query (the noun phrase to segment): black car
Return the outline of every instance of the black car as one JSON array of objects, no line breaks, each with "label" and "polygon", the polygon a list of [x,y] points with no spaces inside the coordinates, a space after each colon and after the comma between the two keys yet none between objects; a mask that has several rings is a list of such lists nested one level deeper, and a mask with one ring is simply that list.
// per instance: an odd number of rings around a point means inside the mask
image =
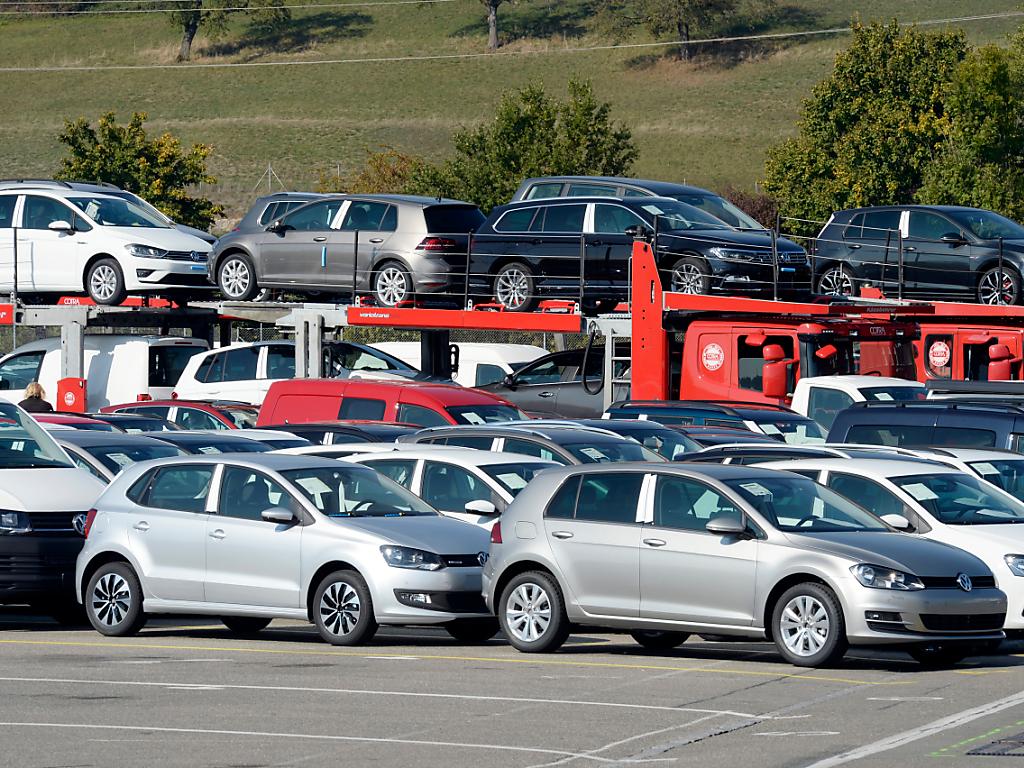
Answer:
[{"label": "black car", "polygon": [[86,470],[103,482],[108,483],[124,468],[140,461],[168,458],[183,455],[186,451],[158,439],[139,434],[109,433],[74,430],[65,430],[53,435],[79,468]]},{"label": "black car", "polygon": [[[1024,271],[1024,227],[994,212],[970,207],[903,205],[844,210],[835,213],[819,234],[814,259],[814,277],[819,293],[855,296],[866,285],[880,288],[891,296],[897,295],[902,282],[902,296],[935,299],[951,298],[975,300],[985,304],[1019,304],[1022,300],[1022,275]],[[1003,267],[1000,271],[1000,249]]]},{"label": "black car", "polygon": [[[706,448],[723,445],[747,444],[779,446],[779,442],[763,434],[753,432],[748,429],[697,425],[669,425],[686,439],[692,442],[700,448]],[[690,460],[692,455],[683,456],[683,460]]]},{"label": "black car", "polygon": [[179,430],[179,426],[165,419],[146,415],[130,413],[89,413],[81,414],[91,419],[104,422],[126,433],[133,434],[148,432],[157,432]]},{"label": "black car", "polygon": [[306,439],[313,443],[325,445],[367,442],[375,443],[382,442],[393,442],[400,437],[419,431],[421,426],[397,423],[362,421],[334,421],[265,426],[260,429],[284,431]]},{"label": "black car", "polygon": [[201,455],[227,453],[264,452],[271,450],[269,446],[261,442],[220,432],[193,432],[182,430],[168,432],[152,433],[152,438],[170,444],[189,454]]},{"label": "black car", "polygon": [[561,421],[549,420],[535,420],[519,423],[526,428],[541,428],[549,426],[579,426],[594,430],[605,430],[635,441],[668,460],[677,460],[702,449],[700,444],[692,440],[674,428],[662,425],[654,421],[638,420],[573,419]]},{"label": "black car", "polygon": [[495,207],[472,241],[469,294],[475,302],[495,300],[506,311],[528,311],[542,297],[580,300],[588,308],[608,309],[627,298],[630,263],[635,233],[653,233],[656,260],[666,289],[689,294],[706,294],[717,291],[772,293],[777,279],[782,292],[810,291],[810,271],[806,253],[799,245],[783,238],[777,239],[777,269],[770,232],[738,231],[700,209],[677,200],[660,197],[580,197],[531,200]]}]

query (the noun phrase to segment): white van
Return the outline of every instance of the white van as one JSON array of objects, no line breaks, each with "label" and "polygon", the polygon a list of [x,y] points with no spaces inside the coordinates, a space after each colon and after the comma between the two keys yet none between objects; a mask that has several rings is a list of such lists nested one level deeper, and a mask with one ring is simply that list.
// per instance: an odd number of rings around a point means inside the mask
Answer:
[{"label": "white van", "polygon": [[[502,381],[505,376],[516,371],[535,359],[548,354],[547,350],[539,346],[523,344],[495,344],[468,342],[455,344],[459,351],[458,371],[452,378],[458,384],[468,387],[482,386]],[[412,342],[384,342],[370,345],[405,361],[417,368],[421,368],[421,346],[419,341]]]},{"label": "white van", "polygon": [[[84,375],[88,382],[87,410],[95,411],[104,406],[136,401],[143,395],[156,399],[169,398],[178,378],[193,355],[208,349],[207,341],[198,338],[113,335],[100,334],[84,336]],[[59,411],[56,401],[58,381],[61,377],[61,338],[51,337],[22,345],[0,360],[0,398],[14,402],[23,400],[25,387],[33,380],[39,381],[46,393],[48,401]]]}]

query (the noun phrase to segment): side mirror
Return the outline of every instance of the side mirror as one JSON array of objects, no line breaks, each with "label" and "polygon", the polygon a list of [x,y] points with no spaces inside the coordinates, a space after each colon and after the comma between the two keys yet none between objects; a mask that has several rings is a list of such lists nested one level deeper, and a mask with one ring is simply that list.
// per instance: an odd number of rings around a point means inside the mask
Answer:
[{"label": "side mirror", "polygon": [[261,516],[262,520],[280,524],[290,524],[296,521],[295,515],[288,509],[281,507],[272,507],[262,511]]},{"label": "side mirror", "polygon": [[911,523],[905,516],[894,513],[881,515],[881,520],[890,526],[898,530],[905,531],[912,530],[913,527]]},{"label": "side mirror", "polygon": [[733,513],[727,513],[713,519],[709,520],[705,527],[709,533],[720,535],[740,535],[746,533],[747,529],[745,521],[741,515]]},{"label": "side mirror", "polygon": [[289,228],[280,220],[276,220],[266,227],[266,231],[277,234],[282,234]]},{"label": "side mirror", "polygon": [[75,230],[69,222],[61,220],[51,222],[48,226],[48,230],[60,233],[69,233]]},{"label": "side mirror", "polygon": [[498,510],[492,502],[485,500],[475,500],[465,503],[465,513],[492,516],[498,514]]},{"label": "side mirror", "polygon": [[944,234],[939,238],[941,242],[955,246],[960,246],[965,244],[966,240],[962,237],[960,233],[951,233],[953,232]]},{"label": "side mirror", "polygon": [[516,384],[516,380],[512,374],[506,374],[502,380],[503,385],[511,389],[515,389],[517,385]]},{"label": "side mirror", "polygon": [[647,239],[652,235],[652,231],[647,226],[636,224],[628,227],[624,230],[624,234],[635,239]]}]

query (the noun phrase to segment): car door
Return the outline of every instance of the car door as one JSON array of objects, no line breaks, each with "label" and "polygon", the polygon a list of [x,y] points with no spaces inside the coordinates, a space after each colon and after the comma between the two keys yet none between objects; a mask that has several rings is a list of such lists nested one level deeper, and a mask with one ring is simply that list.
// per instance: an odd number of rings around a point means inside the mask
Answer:
[{"label": "car door", "polygon": [[[357,287],[361,290],[370,288],[371,267],[389,253],[388,247],[398,225],[398,210],[396,206],[382,202],[366,200],[352,200],[346,211],[338,233],[340,258],[332,265],[329,280],[340,285],[351,286],[354,274],[357,280]],[[358,249],[355,241],[358,234]]]},{"label": "car door", "polygon": [[[534,241],[539,241],[539,228],[543,220],[543,209],[537,206],[523,206],[504,211],[491,226],[472,238],[472,252],[469,266],[470,278],[469,298],[476,304],[491,302],[494,298],[493,283],[496,275],[504,265],[513,260],[523,262],[539,275],[540,269],[534,258]],[[537,220],[537,234],[530,231]]]},{"label": "car door", "polygon": [[[261,472],[244,467],[226,465],[223,470],[218,501],[213,514],[207,520],[205,542],[207,561],[205,584],[206,602],[211,603],[278,608],[298,608],[302,606],[301,573],[301,543],[304,526],[299,523],[302,507],[279,483]],[[264,521],[260,516],[264,510],[281,506],[296,515],[296,523],[286,524]]]},{"label": "car door", "polygon": [[214,464],[176,464],[152,471],[143,482],[132,489],[140,488],[141,493],[128,522],[128,537],[131,549],[140,567],[147,596],[163,600],[200,602],[204,600],[204,585],[206,566],[206,550],[205,546],[208,499],[216,468]]},{"label": "car door", "polygon": [[[899,235],[901,212],[896,209],[891,210],[869,211],[864,215],[863,225],[858,238],[855,233],[846,237],[850,258],[860,278],[891,293],[895,291],[899,277]],[[857,290],[862,286],[858,283]]]},{"label": "car door", "polygon": [[904,251],[904,276],[906,289],[938,298],[946,297],[954,293],[973,292],[974,283],[971,259],[972,247],[964,240],[953,242],[943,242],[942,237],[949,235],[962,236],[961,228],[939,213],[921,210],[911,210],[908,215],[906,233],[903,241]]},{"label": "car door", "polygon": [[721,536],[706,531],[708,521],[725,514],[740,514],[740,510],[726,495],[707,485],[693,479],[670,475],[655,475],[654,489],[641,534],[640,557],[641,617],[733,626],[749,626],[753,622],[755,610],[754,602],[758,549],[758,539],[731,535]]},{"label": "car door", "polygon": [[336,243],[330,242],[330,236],[338,231],[332,228],[344,201],[333,199],[316,202],[296,209],[280,220],[281,226],[279,231],[266,233],[266,237],[261,237],[257,270],[263,282],[314,285],[323,283],[323,275],[340,255]]},{"label": "car door", "polygon": [[629,267],[633,244],[633,238],[624,232],[630,226],[645,225],[641,218],[621,205],[609,203],[597,203],[594,208],[591,233],[587,235],[587,262],[586,267],[589,286],[591,275],[611,285],[620,287],[624,290],[629,281]]},{"label": "car door", "polygon": [[583,203],[554,202],[543,207],[543,217],[538,216],[533,220],[532,229],[535,233],[532,247],[532,256],[546,289],[555,291],[570,298],[580,298],[586,281],[593,279],[599,282],[608,279],[600,274],[592,275],[581,262],[584,257],[583,236],[587,205]]},{"label": "car door", "polygon": [[[84,266],[82,254],[86,244],[84,232],[92,228],[68,206],[54,198],[26,194],[23,203],[20,228],[18,232],[19,272],[18,278],[19,288],[74,291],[81,290]],[[51,230],[49,225],[62,221],[81,230]],[[23,269],[23,259],[26,255],[28,269]]]},{"label": "car door", "polygon": [[569,478],[552,500],[545,513],[544,532],[556,563],[564,579],[568,599],[575,602],[583,611],[593,616],[638,617],[640,608],[639,557],[641,526],[639,522],[639,504],[644,478],[643,471],[586,473]]},{"label": "car door", "polygon": [[[14,282],[14,268],[15,236],[16,232],[14,228],[16,211],[19,199],[19,195],[0,195],[0,284],[6,292],[10,290]],[[28,254],[22,256],[19,251],[19,271],[23,264],[28,269]]]},{"label": "car door", "polygon": [[206,395],[212,399],[220,399],[244,402],[253,402],[257,381],[260,347],[250,346],[227,350],[217,355],[223,359],[216,362],[210,372],[220,372],[219,380],[210,383]]},{"label": "car door", "polygon": [[[880,517],[889,514],[902,515],[910,521],[915,531],[922,530],[922,521],[919,515],[893,492],[877,481],[851,473],[834,471],[828,473],[822,480],[830,488],[861,507]],[[930,528],[925,525],[923,531]]]},{"label": "car door", "polygon": [[558,391],[565,381],[572,387],[572,379],[582,360],[582,352],[577,349],[553,354],[533,362],[511,377],[512,386],[502,383],[488,386],[483,388],[512,402],[524,412],[551,415],[558,415],[557,404]]},{"label": "car door", "polygon": [[450,462],[438,460],[425,460],[423,467],[422,478],[419,485],[418,495],[429,504],[447,516],[477,525],[483,525],[496,519],[496,515],[484,515],[474,512],[467,512],[466,505],[475,501],[485,501],[493,504],[498,514],[505,507],[505,501],[480,476],[465,468]]}]

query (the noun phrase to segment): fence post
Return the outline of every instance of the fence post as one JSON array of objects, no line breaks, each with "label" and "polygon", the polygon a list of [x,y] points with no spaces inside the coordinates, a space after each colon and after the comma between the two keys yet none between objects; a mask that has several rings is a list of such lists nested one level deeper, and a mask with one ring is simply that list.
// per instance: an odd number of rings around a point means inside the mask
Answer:
[{"label": "fence post", "polygon": [[11,297],[12,311],[12,350],[17,348],[17,318],[18,296],[18,228],[12,227],[12,234],[13,272]]},{"label": "fence post", "polygon": [[469,230],[467,238],[467,245],[466,262],[464,280],[464,299],[462,309],[471,309],[469,302],[469,284],[471,272],[471,264],[473,240],[474,230]]},{"label": "fence post", "polygon": [[579,282],[579,304],[580,312],[583,313],[583,301],[585,270],[586,246],[586,234],[580,234],[580,259]]},{"label": "fence post", "polygon": [[898,232],[898,246],[899,250],[898,257],[898,300],[902,301],[903,297],[904,273],[904,246],[902,228]]},{"label": "fence post", "polygon": [[352,274],[352,305],[356,304],[357,294],[357,279],[358,269],[359,247],[359,230],[355,230],[354,235],[353,269]]},{"label": "fence post", "polygon": [[997,283],[996,304],[1002,304],[1002,288],[1004,283],[1005,277],[1003,269],[1004,249],[1004,242],[1003,237],[1000,237],[998,241],[998,268]]},{"label": "fence post", "polygon": [[773,268],[773,300],[778,302],[778,278],[779,274],[778,253],[777,241],[778,235],[777,229],[771,230],[771,252]]}]

